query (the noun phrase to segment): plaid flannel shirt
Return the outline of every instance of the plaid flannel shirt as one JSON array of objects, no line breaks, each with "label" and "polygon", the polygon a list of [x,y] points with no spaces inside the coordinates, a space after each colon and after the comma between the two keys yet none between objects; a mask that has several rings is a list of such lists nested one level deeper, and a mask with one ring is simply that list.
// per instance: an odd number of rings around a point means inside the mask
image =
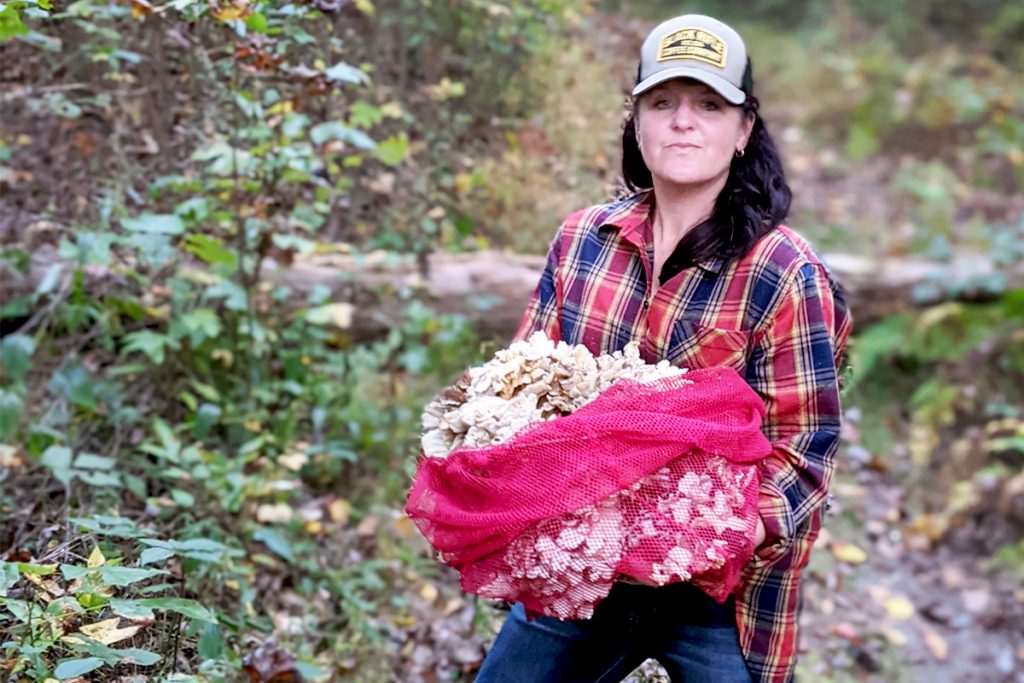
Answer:
[{"label": "plaid flannel shirt", "polygon": [[772,443],[772,452],[761,464],[763,479],[759,509],[766,527],[766,540],[748,566],[735,597],[740,644],[752,675],[760,683],[781,683],[792,679],[796,656],[800,577],[819,532],[839,437],[841,418],[837,369],[852,324],[840,289],[806,241],[784,226],[762,237],[744,257],[730,261],[710,260],[680,271],[651,293],[653,253],[652,214],[653,194],[648,190],[614,203],[595,206],[569,216],[552,241],[546,266],[516,337],[522,340],[538,329],[572,344],[584,344],[593,354],[612,352],[637,339],[648,362],[664,359],[683,367],[732,366],[767,403],[763,431]]}]

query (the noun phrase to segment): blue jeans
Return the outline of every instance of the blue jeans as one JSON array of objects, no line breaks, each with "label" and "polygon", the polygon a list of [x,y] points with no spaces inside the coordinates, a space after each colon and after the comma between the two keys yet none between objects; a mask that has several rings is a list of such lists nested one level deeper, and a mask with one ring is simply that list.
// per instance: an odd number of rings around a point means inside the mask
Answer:
[{"label": "blue jeans", "polygon": [[563,621],[543,616],[529,622],[521,604],[515,605],[482,665],[475,683],[610,683],[620,681],[649,657],[658,660],[674,683],[751,683],[752,679],[747,669],[739,644],[733,598],[720,605],[691,584],[674,584],[659,588],[617,583],[607,598],[599,604],[592,619],[583,621]]}]

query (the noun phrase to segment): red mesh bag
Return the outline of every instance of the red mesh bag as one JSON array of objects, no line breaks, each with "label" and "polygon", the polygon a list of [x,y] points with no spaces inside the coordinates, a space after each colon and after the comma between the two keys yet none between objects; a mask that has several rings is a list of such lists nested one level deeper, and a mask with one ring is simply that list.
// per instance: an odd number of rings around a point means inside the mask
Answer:
[{"label": "red mesh bag", "polygon": [[712,368],[650,383],[620,381],[575,413],[526,427],[505,443],[483,448],[457,448],[446,458],[421,458],[405,510],[445,563],[460,571],[462,589],[485,597],[523,603],[529,611],[559,618],[588,618],[615,581],[623,578],[658,584],[689,580],[721,603],[732,592],[752,555],[760,478],[756,464],[770,452],[770,444],[760,431],[764,410],[762,401],[732,368]]}]

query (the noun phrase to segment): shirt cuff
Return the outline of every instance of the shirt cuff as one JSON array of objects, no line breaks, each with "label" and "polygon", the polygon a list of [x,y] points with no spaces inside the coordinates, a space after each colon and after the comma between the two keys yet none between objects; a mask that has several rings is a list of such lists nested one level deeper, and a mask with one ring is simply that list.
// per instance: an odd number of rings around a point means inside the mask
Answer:
[{"label": "shirt cuff", "polygon": [[763,479],[758,500],[758,510],[765,528],[765,539],[761,546],[756,550],[756,554],[761,557],[774,556],[781,553],[789,546],[795,531],[795,526],[792,509],[787,499],[778,485],[770,479]]}]

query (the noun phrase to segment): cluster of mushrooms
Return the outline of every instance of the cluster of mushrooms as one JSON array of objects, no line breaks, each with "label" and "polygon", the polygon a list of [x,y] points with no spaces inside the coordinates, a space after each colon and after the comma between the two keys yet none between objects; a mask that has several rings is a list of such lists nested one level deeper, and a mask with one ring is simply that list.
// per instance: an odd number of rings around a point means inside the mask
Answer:
[{"label": "cluster of mushrooms", "polygon": [[594,356],[585,346],[554,342],[542,332],[536,332],[524,341],[518,341],[500,351],[485,365],[468,369],[457,383],[440,394],[426,407],[422,417],[422,451],[428,457],[443,458],[458,447],[485,447],[505,442],[526,426],[571,413],[593,400],[615,382],[624,379],[645,382],[682,375],[686,372],[664,360],[652,366],[641,359],[638,342],[631,342],[620,351]]}]

